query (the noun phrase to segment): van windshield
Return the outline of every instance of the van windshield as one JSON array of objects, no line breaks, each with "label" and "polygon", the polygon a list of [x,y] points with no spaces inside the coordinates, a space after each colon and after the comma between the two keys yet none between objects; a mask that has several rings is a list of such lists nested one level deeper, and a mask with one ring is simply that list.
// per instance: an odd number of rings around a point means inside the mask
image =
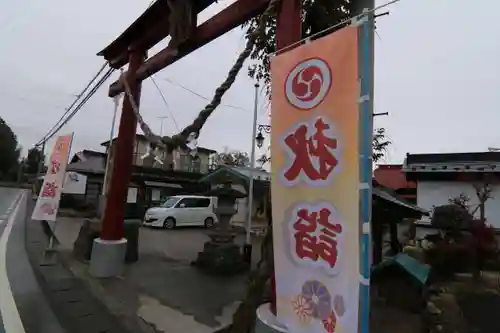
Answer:
[{"label": "van windshield", "polygon": [[169,197],[161,206],[161,207],[166,208],[172,208],[179,200],[179,198],[177,197]]}]

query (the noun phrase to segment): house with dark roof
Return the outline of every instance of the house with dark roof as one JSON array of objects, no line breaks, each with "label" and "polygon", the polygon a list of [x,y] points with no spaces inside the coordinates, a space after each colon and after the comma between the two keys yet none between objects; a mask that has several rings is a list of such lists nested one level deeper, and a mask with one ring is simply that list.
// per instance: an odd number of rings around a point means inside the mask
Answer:
[{"label": "house with dark roof", "polygon": [[[138,134],[134,143],[133,162],[133,171],[129,186],[127,205],[128,216],[141,216],[142,212],[149,207],[160,203],[165,197],[173,195],[206,192],[206,185],[197,181],[213,170],[212,157],[217,151],[198,146],[196,156],[189,154],[187,149],[179,149],[174,151],[171,156],[167,156],[165,152],[159,151],[154,155],[147,156],[148,148],[148,142],[144,136]],[[116,139],[101,144],[107,151],[101,152],[89,150],[84,150],[76,153],[71,159],[66,170],[87,176],[86,194],[77,197],[87,205],[96,209],[99,205],[99,200],[102,193],[107,164],[108,170],[112,170],[113,160],[113,152]],[[106,179],[109,183],[110,176]]]},{"label": "house with dark roof", "polygon": [[[434,206],[449,204],[448,200],[463,194],[469,197],[471,206],[479,204],[473,184],[484,183],[485,176],[490,183],[492,198],[485,202],[486,219],[493,227],[500,230],[500,152],[474,152],[470,153],[444,153],[422,154],[407,154],[403,166],[403,171],[407,181],[416,183],[417,205],[428,210],[432,210]],[[430,217],[422,217],[421,226],[430,225]]]}]

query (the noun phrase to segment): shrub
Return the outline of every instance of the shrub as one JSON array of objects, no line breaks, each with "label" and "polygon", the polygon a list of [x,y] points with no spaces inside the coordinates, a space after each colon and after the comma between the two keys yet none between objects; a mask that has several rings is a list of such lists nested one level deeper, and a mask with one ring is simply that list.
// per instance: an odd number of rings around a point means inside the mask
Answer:
[{"label": "shrub", "polygon": [[462,232],[455,237],[451,238],[445,236],[440,239],[433,239],[433,246],[424,252],[425,262],[433,268],[434,273],[444,279],[451,278],[456,272],[474,272],[477,276],[487,262],[497,257],[498,249],[495,232],[492,227],[479,220],[472,220],[467,232]]},{"label": "shrub", "polygon": [[439,206],[434,208],[432,216],[431,222],[434,227],[448,231],[456,231],[466,227],[470,224],[473,219],[472,215],[468,211],[465,207],[455,204],[450,204]]},{"label": "shrub", "polygon": [[474,258],[474,263],[473,270],[475,277],[479,277],[484,267],[486,262],[496,258],[498,251],[498,244],[496,238],[496,234],[494,230],[491,226],[480,220],[474,220],[471,224],[469,229],[470,233],[467,242],[469,248]]},{"label": "shrub", "polygon": [[470,233],[473,238],[478,251],[482,253],[483,255],[488,256],[494,255],[498,249],[498,244],[496,238],[496,234],[494,228],[480,220],[473,220],[469,228]]},{"label": "shrub", "polygon": [[453,277],[455,273],[468,271],[471,267],[471,253],[470,248],[465,242],[450,242],[447,240],[443,239],[435,243],[428,249],[424,250],[424,259],[427,264],[431,266],[434,274],[443,279],[448,279]]}]

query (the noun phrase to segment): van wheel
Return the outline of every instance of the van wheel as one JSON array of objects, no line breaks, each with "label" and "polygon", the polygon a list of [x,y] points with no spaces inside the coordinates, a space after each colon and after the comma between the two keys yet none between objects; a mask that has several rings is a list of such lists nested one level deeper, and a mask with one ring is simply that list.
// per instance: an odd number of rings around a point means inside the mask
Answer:
[{"label": "van wheel", "polygon": [[170,217],[166,218],[163,224],[163,228],[168,229],[174,229],[176,225],[176,222],[174,218]]},{"label": "van wheel", "polygon": [[207,217],[209,218],[206,218],[204,222],[205,228],[212,228],[214,225],[214,219],[211,217]]}]

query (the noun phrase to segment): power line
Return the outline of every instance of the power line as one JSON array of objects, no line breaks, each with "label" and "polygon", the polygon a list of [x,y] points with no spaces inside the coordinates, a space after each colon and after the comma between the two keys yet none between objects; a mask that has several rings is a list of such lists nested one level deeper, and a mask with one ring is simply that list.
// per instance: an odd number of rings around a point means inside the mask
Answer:
[{"label": "power line", "polygon": [[110,68],[99,81],[85,97],[71,113],[64,121],[64,122],[59,125],[57,129],[53,132],[52,136],[62,128],[65,124],[69,122],[69,121],[90,99],[105,82],[111,75],[114,71],[114,69]]},{"label": "power line", "polygon": [[64,121],[64,122],[59,125],[57,129],[53,132],[51,136],[55,135],[65,124],[69,122],[74,115],[82,108],[105,82],[111,75],[114,71],[114,69],[110,68],[99,81],[70,114]]},{"label": "power line", "polygon": [[[95,81],[105,68],[107,64],[106,62],[98,72],[86,86],[83,90],[66,110],[59,120],[56,123],[47,133],[35,146],[39,146],[45,143],[57,133],[83,106],[95,93],[100,87],[111,75],[114,70],[113,68],[109,68],[108,70],[99,80],[85,96],[81,99],[90,87]],[[72,109],[78,102],[79,100],[80,102],[72,111]]]},{"label": "power line", "polygon": [[[164,80],[168,82],[197,96],[208,101],[211,101],[211,99],[191,89],[173,81],[167,78],[164,78]],[[241,107],[227,104],[221,104],[219,105],[223,106],[240,110],[247,112],[251,112],[250,111]]]},{"label": "power line", "polygon": [[52,132],[47,134],[36,146],[42,145],[50,139],[65,125],[66,125],[87,102],[107,79],[112,73],[115,69],[109,69],[108,71],[84,98],[68,116],[61,123],[61,119],[58,126],[53,128]]},{"label": "power line", "polygon": [[151,81],[152,81],[161,97],[175,125],[178,132],[180,132],[180,128],[174,116],[164,95],[156,81],[154,80],[153,76],[150,76]]},{"label": "power line", "polygon": [[59,124],[64,118],[67,114],[68,115],[71,110],[75,104],[76,104],[89,88],[92,84],[97,78],[104,70],[107,65],[107,62],[105,62],[94,76],[88,83],[82,91],[70,105],[70,106],[65,109],[65,112],[61,117],[56,123],[47,133],[40,141],[37,145],[37,146],[45,142],[52,137],[55,133],[54,132],[51,136],[50,134]]}]

